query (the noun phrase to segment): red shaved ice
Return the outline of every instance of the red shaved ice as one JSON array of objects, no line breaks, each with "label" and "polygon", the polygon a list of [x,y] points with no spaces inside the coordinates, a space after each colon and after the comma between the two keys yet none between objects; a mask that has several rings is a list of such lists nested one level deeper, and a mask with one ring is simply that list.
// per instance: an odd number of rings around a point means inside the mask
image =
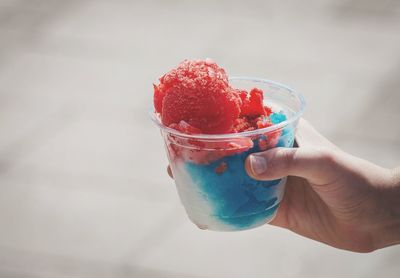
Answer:
[{"label": "red shaved ice", "polygon": [[241,102],[234,90],[229,87],[227,75],[224,70],[211,60],[197,60],[195,61],[185,60],[175,68],[160,78],[160,85],[154,85],[154,104],[157,112],[161,114],[162,123],[167,126],[184,121],[194,127],[199,129],[204,133],[209,134],[226,133],[230,132],[232,125],[239,115]]},{"label": "red shaved ice", "polygon": [[205,60],[186,60],[182,62],[175,68],[168,72],[159,79],[159,84],[154,86],[154,101],[155,111],[159,114],[162,123],[166,126],[187,134],[218,134],[235,133],[254,130],[266,127],[273,125],[268,117],[272,112],[271,108],[263,105],[263,91],[255,87],[249,91],[232,88],[229,84],[227,75],[224,69],[220,67],[210,59]]}]

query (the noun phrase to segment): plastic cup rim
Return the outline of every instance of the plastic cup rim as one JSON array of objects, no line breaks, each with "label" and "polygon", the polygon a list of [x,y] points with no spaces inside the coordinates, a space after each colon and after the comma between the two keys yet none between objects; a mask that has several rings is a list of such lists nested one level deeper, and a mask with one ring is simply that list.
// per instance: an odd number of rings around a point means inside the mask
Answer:
[{"label": "plastic cup rim", "polygon": [[286,85],[271,80],[260,78],[244,76],[233,76],[228,79],[231,81],[249,81],[263,83],[273,85],[285,89],[295,98],[299,99],[300,103],[300,109],[293,115],[289,118],[277,124],[273,125],[269,127],[248,131],[236,133],[218,134],[189,134],[183,133],[179,131],[168,127],[162,124],[160,120],[156,115],[154,109],[151,109],[149,113],[152,121],[162,130],[169,133],[179,137],[191,139],[207,139],[211,140],[216,139],[226,139],[239,138],[253,136],[274,131],[278,130],[298,120],[304,113],[306,102],[302,94]]}]

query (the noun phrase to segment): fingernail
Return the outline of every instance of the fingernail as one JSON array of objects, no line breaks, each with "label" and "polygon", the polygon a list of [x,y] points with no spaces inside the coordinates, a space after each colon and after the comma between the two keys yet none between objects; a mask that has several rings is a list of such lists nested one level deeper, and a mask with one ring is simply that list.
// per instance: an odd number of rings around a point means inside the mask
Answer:
[{"label": "fingernail", "polygon": [[267,168],[267,162],[265,158],[261,156],[255,155],[251,155],[250,158],[250,166],[253,173],[253,174],[258,175],[259,175],[265,172]]}]

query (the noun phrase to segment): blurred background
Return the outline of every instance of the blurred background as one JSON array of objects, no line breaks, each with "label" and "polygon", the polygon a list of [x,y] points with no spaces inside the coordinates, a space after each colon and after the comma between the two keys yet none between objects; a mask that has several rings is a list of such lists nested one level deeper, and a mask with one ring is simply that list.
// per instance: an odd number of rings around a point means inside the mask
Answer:
[{"label": "blurred background", "polygon": [[241,233],[221,233],[202,231],[189,222],[179,201],[172,180],[165,174],[167,162],[160,133],[147,116],[152,103],[152,82],[184,58],[212,58],[233,75],[241,74],[263,77],[287,84],[304,93],[308,103],[306,117],[326,136],[346,151],[387,167],[400,165],[400,0],[314,0],[204,1],[53,0],[0,0],[0,277],[300,277],[400,277],[400,247],[392,247],[369,254],[356,254],[331,248],[270,225]]}]

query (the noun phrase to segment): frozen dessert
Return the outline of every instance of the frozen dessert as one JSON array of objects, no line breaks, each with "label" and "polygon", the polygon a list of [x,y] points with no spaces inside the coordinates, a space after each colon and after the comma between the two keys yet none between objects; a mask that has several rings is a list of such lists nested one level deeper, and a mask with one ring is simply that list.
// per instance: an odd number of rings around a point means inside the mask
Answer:
[{"label": "frozen dessert", "polygon": [[263,104],[263,91],[259,89],[255,88],[249,92],[231,87],[224,69],[221,68],[214,62],[208,59],[204,61],[200,60],[194,61],[186,60],[160,78],[160,83],[154,86],[154,104],[156,112],[160,114],[163,125],[188,133],[223,134],[237,132],[247,131],[270,126],[271,122],[268,117],[271,113],[271,109]]},{"label": "frozen dessert", "polygon": [[[244,168],[244,162],[248,154],[279,146],[292,147],[294,139],[294,131],[299,114],[295,107],[274,100],[276,94],[280,94],[278,99],[294,98],[291,90],[278,84],[261,79],[243,78],[235,78],[229,79],[224,69],[211,60],[186,60],[160,78],[158,84],[154,84],[154,107],[153,120],[160,126],[166,145],[167,152],[179,195],[190,219],[200,228],[215,230],[240,230],[252,228],[268,222],[273,218],[283,196],[285,179],[270,181],[257,181],[248,176]],[[263,95],[270,93],[271,103]],[[287,121],[290,116],[292,121]]]}]

